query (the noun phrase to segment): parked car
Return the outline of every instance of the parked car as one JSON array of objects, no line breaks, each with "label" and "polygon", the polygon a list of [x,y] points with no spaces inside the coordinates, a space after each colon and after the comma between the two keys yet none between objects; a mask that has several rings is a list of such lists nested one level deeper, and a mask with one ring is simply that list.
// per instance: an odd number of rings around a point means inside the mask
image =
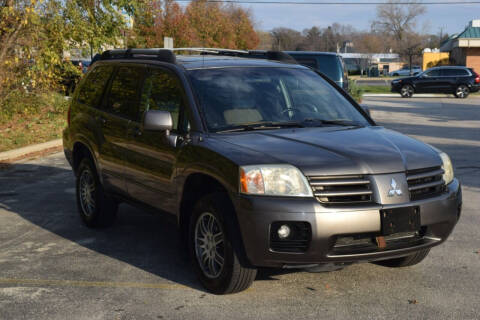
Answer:
[{"label": "parked car", "polygon": [[284,51],[295,59],[298,63],[312,68],[326,75],[337,84],[337,85],[345,90],[348,90],[348,72],[343,61],[343,59],[340,55],[336,53],[326,52],[304,51]]},{"label": "parked car", "polygon": [[68,114],[68,125],[63,134],[64,151],[76,177],[76,198],[79,214],[88,227],[108,226],[114,222],[119,202],[124,202],[164,214],[175,221],[188,248],[194,270],[207,290],[217,294],[234,293],[248,288],[255,279],[258,267],[293,268],[320,271],[338,269],[357,262],[372,262],[389,267],[404,267],[420,263],[428,254],[430,249],[446,240],[460,217],[462,198],[460,182],[455,178],[449,156],[429,145],[377,125],[359,105],[328,78],[298,64],[248,58],[202,55],[182,56],[165,49],[107,50],[76,87]]},{"label": "parked car", "polygon": [[407,76],[420,74],[422,72],[422,68],[418,66],[412,66],[412,67],[411,71],[409,66],[406,66],[402,68],[402,69],[390,72],[389,75],[390,76]]},{"label": "parked car", "polygon": [[63,79],[61,80],[61,84],[62,84],[64,88],[64,92],[66,96],[69,96],[75,89],[76,84],[77,84],[81,77],[81,75],[86,73],[90,64],[90,60],[70,60],[70,64],[71,63],[80,71],[80,75],[69,72],[65,73]]},{"label": "parked car", "polygon": [[480,77],[473,69],[465,67],[446,66],[430,68],[429,69],[417,76],[393,80],[391,83],[391,91],[400,93],[402,97],[409,98],[415,93],[450,93],[459,98],[467,98],[470,92],[476,92],[480,90]]},{"label": "parked car", "polygon": [[[313,69],[324,74],[336,83],[340,87],[347,91],[348,89],[348,71],[345,66],[343,59],[338,53],[325,52],[305,51],[282,51],[277,54],[286,54],[295,62]],[[272,53],[271,51],[259,50],[248,51],[247,55],[241,53],[239,56],[262,59],[270,59],[268,53]],[[285,63],[288,59],[287,57],[283,56]]]}]

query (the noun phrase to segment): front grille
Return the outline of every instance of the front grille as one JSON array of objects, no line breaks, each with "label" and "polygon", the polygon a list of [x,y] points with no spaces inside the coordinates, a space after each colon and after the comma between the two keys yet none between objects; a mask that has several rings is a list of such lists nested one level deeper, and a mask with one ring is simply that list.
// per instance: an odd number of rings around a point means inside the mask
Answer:
[{"label": "front grille", "polygon": [[430,168],[420,169],[407,171],[407,180],[409,189],[410,197],[410,201],[419,200],[437,196],[441,194],[445,191],[445,184],[442,178],[444,172],[441,167],[432,167]]},{"label": "front grille", "polygon": [[[310,223],[306,222],[288,221],[286,222],[274,222],[270,227],[270,246],[271,250],[276,252],[297,253],[302,253],[307,251],[311,241],[312,235]],[[277,232],[281,225],[288,225],[291,230],[291,235],[285,239],[280,239]]]},{"label": "front grille", "polygon": [[373,202],[372,191],[370,185],[370,181],[367,176],[357,175],[350,175],[348,176],[312,176],[308,177],[309,182],[313,190],[314,195],[319,202],[326,205],[347,205],[354,204],[371,203]]}]

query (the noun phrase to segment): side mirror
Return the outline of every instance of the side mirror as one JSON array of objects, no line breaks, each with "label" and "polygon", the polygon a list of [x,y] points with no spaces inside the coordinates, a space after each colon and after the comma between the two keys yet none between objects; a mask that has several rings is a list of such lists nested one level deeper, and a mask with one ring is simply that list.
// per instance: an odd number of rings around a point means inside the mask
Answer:
[{"label": "side mirror", "polygon": [[148,110],[150,111],[145,112],[143,123],[144,130],[159,131],[167,131],[172,130],[173,126],[173,121],[170,112],[166,111],[152,110]]},{"label": "side mirror", "polygon": [[368,114],[369,117],[371,117],[371,115],[369,107],[367,105],[361,104],[363,105],[360,105],[364,111],[364,112]]}]

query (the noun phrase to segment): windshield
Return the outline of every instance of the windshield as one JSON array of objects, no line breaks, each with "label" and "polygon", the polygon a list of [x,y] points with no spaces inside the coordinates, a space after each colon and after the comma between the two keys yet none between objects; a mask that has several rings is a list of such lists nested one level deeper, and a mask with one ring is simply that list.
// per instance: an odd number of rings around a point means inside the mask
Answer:
[{"label": "windshield", "polygon": [[196,70],[190,71],[193,87],[196,92],[204,114],[209,131],[218,131],[254,123],[275,123],[276,125],[298,123],[304,125],[323,125],[346,124],[366,126],[370,124],[353,105],[326,81],[313,71],[290,68],[246,67],[240,68],[221,68]]}]

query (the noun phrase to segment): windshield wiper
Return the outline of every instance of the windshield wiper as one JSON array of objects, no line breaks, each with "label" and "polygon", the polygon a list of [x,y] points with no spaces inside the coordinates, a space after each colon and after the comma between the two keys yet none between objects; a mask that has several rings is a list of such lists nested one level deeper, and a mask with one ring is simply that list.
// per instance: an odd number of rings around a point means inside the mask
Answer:
[{"label": "windshield wiper", "polygon": [[301,128],[306,127],[300,122],[293,121],[283,122],[261,121],[256,122],[251,122],[242,124],[235,126],[231,126],[219,129],[214,132],[232,132],[245,131],[262,130],[275,129],[292,127],[296,127]]},{"label": "windshield wiper", "polygon": [[343,120],[331,120],[321,119],[311,118],[307,118],[302,122],[307,123],[316,123],[330,125],[328,124],[335,125],[346,126],[363,127],[364,125],[358,123],[353,121]]}]

